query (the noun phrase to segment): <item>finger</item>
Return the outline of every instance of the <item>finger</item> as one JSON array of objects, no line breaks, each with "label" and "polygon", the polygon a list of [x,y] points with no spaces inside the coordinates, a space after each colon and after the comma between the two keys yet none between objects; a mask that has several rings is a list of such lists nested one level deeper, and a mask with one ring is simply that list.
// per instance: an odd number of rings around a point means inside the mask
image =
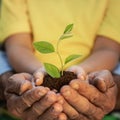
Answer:
[{"label": "finger", "polygon": [[[61,94],[58,94],[58,102],[63,105],[64,112],[67,113],[65,114],[63,113],[59,115],[59,118],[61,120],[67,119],[67,116],[69,116],[70,119],[72,119],[72,120],[74,119],[77,120],[77,119],[80,120],[80,118],[82,118],[82,120],[84,120],[85,119],[86,120],[88,119],[84,115],[81,115],[71,105],[68,104],[63,97]],[[67,116],[66,115],[67,114]],[[63,116],[65,116],[63,117]],[[83,119],[84,118],[84,119]],[[86,118],[86,119],[85,118]]]},{"label": "finger", "polygon": [[100,78],[96,78],[91,81],[93,81],[92,84],[102,92],[103,92],[103,93],[107,91],[108,88],[107,87],[104,80]]},{"label": "finger", "polygon": [[[31,81],[32,83],[32,76],[30,74],[26,73],[21,73],[21,78],[23,74],[23,81],[25,77],[25,80],[27,81],[23,82],[23,83],[20,88],[20,94],[24,93],[25,91],[29,90],[33,87]],[[22,81],[22,78],[21,79]]]},{"label": "finger", "polygon": [[20,74],[16,74],[12,76],[8,79],[8,84],[7,82],[8,85],[5,90],[6,96],[7,94],[8,93],[14,93],[19,95],[32,88],[32,85],[30,81],[31,77],[29,74],[22,73]]},{"label": "finger", "polygon": [[[42,114],[42,115],[41,114],[38,120],[55,120],[55,119],[58,120],[58,117],[62,111],[63,109],[62,107],[61,104],[58,103],[54,103],[52,106],[52,107],[49,108],[47,111]],[[63,117],[63,118],[65,118]],[[67,120],[65,119],[65,120]],[[63,119],[64,120],[64,119]]]},{"label": "finger", "polygon": [[102,70],[104,71],[94,72],[96,73],[91,73],[89,76],[89,82],[94,85],[100,90],[103,92],[108,91],[106,90],[114,86],[115,84],[111,73],[107,70]]},{"label": "finger", "polygon": [[68,103],[65,99],[63,105],[63,109],[64,113],[69,117],[67,118],[73,119],[77,118],[79,115],[79,113],[69,104]]},{"label": "finger", "polygon": [[[79,113],[82,113],[86,115],[87,116],[91,116],[95,119],[99,119],[96,117],[103,117],[103,111],[99,108],[98,108],[91,103],[90,104],[89,100],[82,96],[77,92],[75,90],[68,86],[64,86],[61,90],[61,93],[70,105],[74,107]],[[98,116],[96,116],[95,113],[98,114],[100,115]],[[72,94],[72,99],[71,97]]]},{"label": "finger", "polygon": [[41,85],[43,83],[44,73],[43,71],[36,71],[33,75],[35,79],[35,84],[37,85]]},{"label": "finger", "polygon": [[73,89],[75,86],[75,88],[78,92],[78,93],[86,98],[92,103],[102,109],[107,112],[112,110],[114,108],[114,104],[116,100],[116,96],[115,98],[117,91],[116,93],[117,89],[116,91],[116,86],[112,86],[114,87],[108,89],[107,92],[103,93],[101,92],[95,87],[89,84],[87,84],[83,81],[79,82],[78,80],[75,80],[71,82],[70,85]]},{"label": "finger", "polygon": [[12,112],[16,115],[20,115],[27,109],[35,102],[42,98],[48,91],[48,89],[41,87],[35,87],[37,88],[33,88],[33,89],[28,91],[21,96],[17,96],[13,94],[12,94],[10,99],[8,101],[7,99],[7,104],[10,111],[14,111]]},{"label": "finger", "polygon": [[[59,103],[62,104],[64,111],[66,114],[59,115],[59,119],[62,120],[62,116],[66,116],[66,117],[69,116],[69,118],[73,119],[73,118],[76,118],[78,116],[78,112],[72,107],[65,100],[63,97],[60,93],[57,94],[57,98],[59,99],[57,101]],[[67,116],[66,115],[67,114]],[[65,118],[63,120],[64,120]]]},{"label": "finger", "polygon": [[69,71],[73,72],[77,75],[77,79],[78,78],[81,80],[85,80],[86,78],[86,74],[82,67],[78,66],[73,66],[67,69],[67,71]]},{"label": "finger", "polygon": [[80,113],[66,101],[64,101],[63,108],[63,110],[66,116],[67,115],[68,116],[68,120],[70,119],[71,120],[88,120],[87,116],[83,114]]},{"label": "finger", "polygon": [[58,120],[67,120],[67,115],[64,113],[60,113],[58,117]]},{"label": "finger", "polygon": [[62,95],[59,93],[57,93],[57,102],[61,104],[61,106],[64,102],[64,99]]},{"label": "finger", "polygon": [[46,94],[47,95],[38,101],[39,102],[34,103],[32,107],[28,110],[24,112],[24,119],[28,120],[27,119],[29,115],[33,115],[28,119],[31,120],[35,120],[38,116],[42,115],[45,111],[46,110],[54,103],[56,102],[57,98],[56,94],[54,92],[50,91]]},{"label": "finger", "polygon": [[86,83],[87,82],[82,81],[74,80],[72,81],[71,81],[70,85],[72,88],[77,90],[79,94],[85,97],[89,100],[96,105],[100,106],[99,105],[100,102],[100,105],[102,101],[103,103],[104,98],[104,94],[103,94],[99,91],[98,91],[96,87],[95,89],[95,87],[91,85]]},{"label": "finger", "polygon": [[42,86],[38,86],[40,87],[36,87],[28,91],[22,95],[22,102],[23,100],[26,104],[28,108],[29,107],[35,102],[42,98],[42,97],[46,95],[49,90],[49,89],[46,88]]}]

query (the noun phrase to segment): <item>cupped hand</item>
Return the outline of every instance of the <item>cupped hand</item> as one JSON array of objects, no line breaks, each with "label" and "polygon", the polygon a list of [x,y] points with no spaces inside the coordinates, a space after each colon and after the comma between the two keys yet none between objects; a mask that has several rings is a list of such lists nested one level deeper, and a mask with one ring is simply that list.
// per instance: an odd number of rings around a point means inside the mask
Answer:
[{"label": "cupped hand", "polygon": [[78,79],[71,81],[70,85],[69,86],[65,86],[61,89],[61,93],[65,99],[65,101],[63,105],[64,109],[65,114],[66,113],[70,120],[72,119],[77,120],[102,120],[103,117],[107,114],[114,109],[116,103],[117,93],[117,88],[112,76],[110,72],[106,70],[102,71],[96,72],[95,73],[91,73],[88,78],[89,78],[88,81],[90,82],[82,81],[78,80]]},{"label": "cupped hand", "polygon": [[62,112],[63,109],[62,104],[58,98],[59,98],[57,94],[54,92],[49,90],[49,88],[41,86],[33,86],[32,82],[33,80],[33,76],[29,74],[25,73],[22,73],[18,74],[13,74],[15,75],[9,74],[9,77],[2,77],[2,81],[7,81],[5,82],[4,83],[5,90],[5,95],[7,103],[7,107],[10,112],[11,113],[16,116],[23,119],[24,120],[47,120],[55,120],[53,119],[60,120],[67,120],[67,119],[66,115]]},{"label": "cupped hand", "polygon": [[66,70],[72,72],[76,74],[78,79],[82,80],[86,80],[87,76],[87,75],[83,68],[77,65],[75,65],[70,67]]}]

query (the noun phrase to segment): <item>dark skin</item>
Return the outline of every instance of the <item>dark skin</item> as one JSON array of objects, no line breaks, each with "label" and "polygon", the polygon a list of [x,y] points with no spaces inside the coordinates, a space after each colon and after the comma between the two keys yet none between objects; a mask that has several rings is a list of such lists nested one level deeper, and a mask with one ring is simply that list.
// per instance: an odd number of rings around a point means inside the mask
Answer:
[{"label": "dark skin", "polygon": [[[61,93],[64,98],[64,102],[63,103],[61,102],[62,98],[59,102],[57,102],[55,93],[50,93],[50,97],[48,93],[49,89],[48,88],[42,89],[44,88],[37,87],[33,89],[31,84],[23,78],[31,77],[30,76],[29,74],[19,74],[19,83],[15,75],[10,78],[3,83],[3,87],[5,92],[5,96],[7,99],[7,105],[11,113],[22,118],[24,119],[22,120],[26,120],[30,118],[33,120],[36,120],[36,118],[44,120],[45,118],[46,120],[46,116],[49,116],[50,120],[56,119],[57,120],[64,120],[61,118],[65,118],[65,114],[67,115],[69,120],[80,120],[78,119],[87,120],[101,120],[104,116],[104,115],[108,113],[114,109],[120,109],[120,94],[117,92],[120,91],[120,76],[114,75],[114,81],[110,72],[108,71],[103,71],[99,72],[91,73],[89,78],[90,84],[87,83],[83,81],[75,80],[72,81],[69,86],[65,86],[61,89]],[[44,103],[44,110],[38,107],[38,103],[36,106],[35,100],[36,101],[41,101],[41,96],[49,96],[47,97],[51,102],[49,104],[43,100],[43,103],[39,102],[40,106]],[[13,74],[9,74],[7,73],[1,78],[2,80],[4,76],[4,82],[5,80],[5,76],[7,79],[6,75],[10,76]],[[49,108],[47,112],[43,113],[43,111],[47,108]],[[76,99],[71,99],[71,94],[72,92],[72,96]],[[39,92],[42,93],[41,95],[35,94]],[[75,102],[77,101],[81,101],[83,100],[82,104],[79,103],[81,102]],[[8,81],[9,81],[9,86],[11,87],[5,87],[8,85]],[[52,94],[53,98],[51,101],[51,94]],[[29,116],[33,114],[34,112],[34,116]],[[90,107],[84,107],[88,105]],[[26,111],[26,108],[30,109]],[[62,112],[62,108],[64,112],[63,114]],[[36,113],[35,111],[40,111]],[[46,97],[43,98],[46,100]],[[32,107],[29,106],[32,105]],[[52,103],[52,108],[51,106]]]},{"label": "dark skin", "polygon": [[[89,80],[90,84],[86,83],[85,81],[73,80],[70,84],[70,86],[65,86],[61,89],[61,93],[64,97],[67,102],[68,103],[64,103],[64,110],[67,115],[71,118],[77,120],[81,120],[79,119],[86,120],[102,120],[103,117],[107,114],[114,109],[120,109],[120,101],[119,103],[120,97],[120,92],[119,94],[120,88],[120,76],[114,75],[113,78],[110,72],[105,70],[105,71],[91,73],[89,76]],[[72,93],[72,98],[74,98],[75,99],[71,99],[71,95]],[[114,76],[114,81],[113,79]],[[75,107],[72,107],[73,106]],[[70,109],[67,109],[68,108]]]},{"label": "dark skin", "polygon": [[[61,120],[61,119],[66,117],[64,113],[62,113],[63,107],[62,109],[61,101],[59,101],[59,97],[61,97],[48,89],[50,88],[41,87],[43,86],[33,87],[33,86],[31,81],[32,77],[31,75],[26,73],[16,74],[13,75],[13,72],[7,72],[0,76],[1,85],[1,92],[2,94],[4,90],[4,94],[1,95],[1,98],[6,99],[8,111],[14,115],[23,119],[24,120],[47,120],[52,120],[54,119]],[[47,112],[44,112],[45,111]]]}]

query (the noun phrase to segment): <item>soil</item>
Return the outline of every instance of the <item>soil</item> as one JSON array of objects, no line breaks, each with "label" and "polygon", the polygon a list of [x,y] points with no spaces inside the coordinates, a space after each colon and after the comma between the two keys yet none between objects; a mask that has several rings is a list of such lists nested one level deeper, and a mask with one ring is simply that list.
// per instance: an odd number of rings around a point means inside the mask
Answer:
[{"label": "soil", "polygon": [[77,76],[72,72],[64,71],[63,74],[64,75],[59,78],[53,78],[47,74],[44,78],[44,81],[42,85],[46,87],[48,87],[52,90],[57,90],[57,92],[59,92],[61,87],[64,85],[68,85],[70,81],[77,78]]}]

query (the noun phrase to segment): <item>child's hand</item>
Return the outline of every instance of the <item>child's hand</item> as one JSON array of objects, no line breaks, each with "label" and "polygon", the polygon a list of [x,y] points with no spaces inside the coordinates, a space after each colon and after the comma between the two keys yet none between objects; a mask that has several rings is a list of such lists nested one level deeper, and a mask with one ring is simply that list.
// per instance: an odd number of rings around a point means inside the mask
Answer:
[{"label": "child's hand", "polygon": [[76,74],[78,79],[82,80],[86,80],[87,75],[86,74],[86,73],[82,67],[75,65],[70,67],[66,70],[69,71],[70,71]]},{"label": "child's hand", "polygon": [[36,86],[37,84],[37,86],[42,84],[43,82],[44,74],[45,76],[46,72],[44,68],[45,67],[42,67],[40,68],[33,73],[33,74],[35,81],[34,80],[35,84]]}]

